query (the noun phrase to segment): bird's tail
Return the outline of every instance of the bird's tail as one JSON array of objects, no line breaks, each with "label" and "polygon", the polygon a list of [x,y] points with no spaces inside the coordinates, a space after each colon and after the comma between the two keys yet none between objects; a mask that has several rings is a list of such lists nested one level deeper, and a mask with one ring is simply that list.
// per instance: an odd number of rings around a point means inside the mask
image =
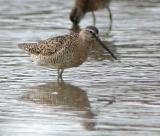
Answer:
[{"label": "bird's tail", "polygon": [[35,43],[19,43],[18,46],[20,49],[26,50],[30,48],[32,46],[38,45]]},{"label": "bird's tail", "polygon": [[27,54],[34,53],[35,47],[36,45],[37,47],[37,43],[22,43],[18,44],[18,47],[26,52]]}]

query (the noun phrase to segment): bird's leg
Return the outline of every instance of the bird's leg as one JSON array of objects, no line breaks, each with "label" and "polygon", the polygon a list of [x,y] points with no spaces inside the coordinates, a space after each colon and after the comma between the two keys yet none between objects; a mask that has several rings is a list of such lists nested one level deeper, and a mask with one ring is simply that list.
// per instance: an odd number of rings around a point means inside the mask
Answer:
[{"label": "bird's leg", "polygon": [[93,23],[94,27],[96,24],[96,18],[94,12],[92,11]]},{"label": "bird's leg", "polygon": [[60,74],[60,69],[57,69],[58,79],[59,82]]},{"label": "bird's leg", "polygon": [[59,81],[59,80],[63,81],[62,76],[64,69],[59,69],[57,70],[58,76],[58,83]]},{"label": "bird's leg", "polygon": [[60,75],[59,77],[60,73],[60,69],[57,69],[58,79],[57,80],[59,83],[59,79]]},{"label": "bird's leg", "polygon": [[106,8],[109,13],[109,15],[110,21],[108,30],[107,34],[108,36],[108,34],[112,29],[112,21],[113,23],[112,18],[112,14],[109,6],[106,7]]},{"label": "bird's leg", "polygon": [[60,73],[60,77],[62,81],[62,76],[64,69],[61,69]]}]

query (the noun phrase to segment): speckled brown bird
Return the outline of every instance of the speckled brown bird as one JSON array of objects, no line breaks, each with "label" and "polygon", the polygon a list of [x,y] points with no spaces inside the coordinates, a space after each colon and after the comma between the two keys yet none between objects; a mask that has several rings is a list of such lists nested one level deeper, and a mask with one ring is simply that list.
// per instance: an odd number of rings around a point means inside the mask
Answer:
[{"label": "speckled brown bird", "polygon": [[95,26],[96,18],[94,12],[95,11],[97,10],[106,8],[107,9],[109,13],[110,23],[109,29],[111,30],[112,26],[112,14],[109,6],[111,1],[112,0],[75,0],[75,5],[70,14],[70,19],[73,23],[74,25],[78,25],[82,18],[84,17],[86,13],[91,12],[92,12],[92,13],[94,24]]},{"label": "speckled brown bird", "polygon": [[88,26],[80,31],[80,33],[74,33],[70,34],[47,39],[36,43],[24,43],[18,44],[18,47],[24,50],[30,55],[34,62],[35,62],[40,65],[48,67],[57,69],[58,71],[58,78],[62,79],[62,75],[63,71],[67,68],[76,67],[80,65],[87,59],[89,51],[91,48],[94,42],[96,42],[96,41],[112,55],[112,57],[116,59],[116,58],[112,52],[107,48],[99,38],[98,35],[98,30],[96,27],[92,26]]}]

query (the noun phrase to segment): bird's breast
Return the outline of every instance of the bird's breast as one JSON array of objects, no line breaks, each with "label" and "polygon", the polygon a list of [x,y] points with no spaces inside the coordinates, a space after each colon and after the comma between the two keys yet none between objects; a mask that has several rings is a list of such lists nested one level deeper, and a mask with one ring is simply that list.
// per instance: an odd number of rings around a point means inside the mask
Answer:
[{"label": "bird's breast", "polygon": [[75,63],[73,64],[80,65],[87,59],[89,53],[90,47],[83,47],[79,48],[79,49],[74,56],[73,62]]}]

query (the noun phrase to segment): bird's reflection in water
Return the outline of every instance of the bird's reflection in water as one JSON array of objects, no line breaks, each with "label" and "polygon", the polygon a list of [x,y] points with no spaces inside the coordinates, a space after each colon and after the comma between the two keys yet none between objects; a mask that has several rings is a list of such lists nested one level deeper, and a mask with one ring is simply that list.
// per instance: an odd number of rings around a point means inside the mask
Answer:
[{"label": "bird's reflection in water", "polygon": [[83,118],[81,123],[83,127],[87,130],[94,130],[95,123],[93,121],[94,115],[91,110],[90,104],[88,98],[88,97],[85,91],[78,87],[68,84],[64,82],[51,82],[49,83],[45,83],[47,84],[32,87],[32,90],[23,96],[22,99],[26,101],[31,101],[37,104],[43,104],[51,106],[61,106],[61,109],[64,110],[67,108],[72,111],[79,111],[81,112],[78,112],[78,116],[82,117]]},{"label": "bird's reflection in water", "polygon": [[[92,47],[92,49],[90,53],[89,52],[89,57],[92,61],[92,59],[98,61],[104,60],[107,59],[113,61],[112,57],[107,53],[106,52],[98,43],[95,43]],[[109,47],[114,54],[117,54],[117,50],[115,44],[114,46],[114,42],[107,41],[103,41],[105,45]],[[71,29],[70,30],[71,33],[79,33],[81,29],[79,25],[73,25]],[[107,38],[108,40],[108,37]]]}]

